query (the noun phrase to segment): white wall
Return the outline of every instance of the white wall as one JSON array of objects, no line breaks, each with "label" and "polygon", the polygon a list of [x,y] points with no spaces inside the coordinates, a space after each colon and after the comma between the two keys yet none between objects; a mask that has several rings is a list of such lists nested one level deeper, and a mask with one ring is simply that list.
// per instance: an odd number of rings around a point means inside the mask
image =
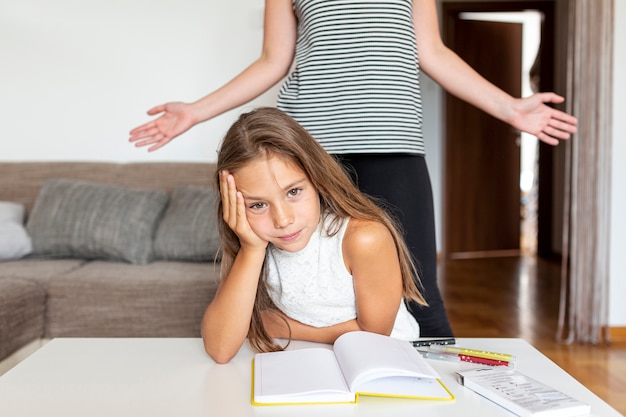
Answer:
[{"label": "white wall", "polygon": [[[0,0],[0,114],[3,132],[0,144],[0,160],[82,160],[127,161],[145,160],[196,161],[214,160],[217,143],[240,110],[231,112],[191,131],[167,147],[150,155],[127,144],[128,130],[150,119],[144,114],[150,107],[171,100],[192,101],[229,80],[258,56],[262,42],[263,0],[233,0],[226,2],[215,0]],[[252,104],[274,104],[275,91]]]},{"label": "white wall", "polygon": [[[0,161],[64,161],[75,160],[98,161],[215,161],[217,144],[234,118],[242,111],[261,105],[274,105],[277,88],[241,109],[237,109],[193,129],[159,151],[150,154],[127,143],[128,130],[150,119],[144,114],[151,106],[172,100],[192,101],[226,82],[258,56],[262,41],[263,0],[0,0]],[[618,187],[626,182],[626,168],[622,162],[626,154],[623,98],[626,94],[624,80],[617,75],[625,72],[626,31],[618,23],[626,18],[626,0],[616,0],[615,123],[613,195],[613,235],[611,246],[612,301],[610,315],[612,325],[626,326],[626,307],[618,295],[626,293],[626,221],[621,214],[626,212],[626,197]],[[436,214],[441,213],[441,90],[428,77],[422,77],[422,86],[425,105],[425,130],[427,157],[434,189]]]}]

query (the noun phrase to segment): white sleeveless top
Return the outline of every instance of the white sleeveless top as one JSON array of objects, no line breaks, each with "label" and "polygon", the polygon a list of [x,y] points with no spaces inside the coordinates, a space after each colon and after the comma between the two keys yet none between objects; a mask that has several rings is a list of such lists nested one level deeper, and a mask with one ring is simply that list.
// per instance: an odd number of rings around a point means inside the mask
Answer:
[{"label": "white sleeveless top", "polygon": [[[349,221],[343,221],[339,232],[329,237],[321,221],[306,247],[297,252],[290,252],[279,249],[270,244],[267,253],[267,288],[270,297],[278,308],[289,317],[302,323],[316,327],[325,327],[356,319],[356,304],[353,278],[347,270],[343,260],[342,242]],[[392,337],[405,340],[413,340],[419,337],[419,325],[402,300],[399,304],[399,308],[391,335]],[[328,224],[333,219],[330,215],[325,224]]]}]

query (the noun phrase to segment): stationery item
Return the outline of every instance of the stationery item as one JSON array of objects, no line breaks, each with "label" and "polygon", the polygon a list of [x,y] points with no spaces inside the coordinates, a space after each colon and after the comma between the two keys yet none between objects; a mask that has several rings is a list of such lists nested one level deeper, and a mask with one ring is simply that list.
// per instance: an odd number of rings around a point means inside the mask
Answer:
[{"label": "stationery item", "polygon": [[420,338],[411,342],[414,347],[419,347],[435,345],[450,345],[456,343],[456,339],[453,337],[446,337],[442,338],[438,337],[423,337],[425,338]]},{"label": "stationery item", "polygon": [[492,367],[456,372],[461,378],[461,384],[497,404],[522,417],[572,417],[590,414],[591,406],[516,371],[503,368]]},{"label": "stationery item", "polygon": [[455,398],[442,383],[438,374],[420,355],[409,342],[369,332],[357,331],[344,334],[335,341],[332,349],[324,348],[313,348],[256,354],[253,363],[253,387],[252,404],[257,405],[311,404],[324,403],[357,403],[359,395],[441,400],[451,400]]},{"label": "stationery item", "polygon": [[509,362],[485,358],[442,351],[440,352],[435,352],[423,349],[416,349],[425,358],[453,362],[465,362],[493,366],[505,366],[510,368],[514,366],[514,362]]},{"label": "stationery item", "polygon": [[508,362],[515,362],[515,358],[514,355],[503,353],[492,352],[479,350],[460,347],[454,346],[440,346],[434,345],[429,348],[434,351],[445,352],[453,353],[494,360]]}]

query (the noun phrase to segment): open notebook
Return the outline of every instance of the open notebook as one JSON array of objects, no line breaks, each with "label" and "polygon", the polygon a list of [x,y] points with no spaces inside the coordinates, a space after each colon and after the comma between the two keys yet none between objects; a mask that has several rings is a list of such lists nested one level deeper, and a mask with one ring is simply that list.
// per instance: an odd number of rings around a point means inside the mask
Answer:
[{"label": "open notebook", "polygon": [[252,404],[259,405],[336,403],[356,403],[359,395],[393,397],[436,400],[453,400],[454,397],[441,381],[438,374],[421,356],[410,343],[373,333],[358,331],[344,334],[337,339],[332,350],[324,348],[313,348],[256,354],[253,363],[253,383]]}]

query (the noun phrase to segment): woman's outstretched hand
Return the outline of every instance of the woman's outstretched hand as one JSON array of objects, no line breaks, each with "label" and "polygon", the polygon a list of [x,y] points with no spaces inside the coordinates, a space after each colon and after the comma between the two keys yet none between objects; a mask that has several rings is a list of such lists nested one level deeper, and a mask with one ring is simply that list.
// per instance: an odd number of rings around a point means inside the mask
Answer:
[{"label": "woman's outstretched hand", "polygon": [[134,142],[136,147],[150,146],[148,149],[149,152],[156,150],[167,144],[173,139],[186,131],[195,125],[198,121],[191,108],[190,104],[179,102],[172,102],[154,107],[147,112],[151,116],[160,115],[159,117],[149,122],[135,128],[130,133],[129,142]]},{"label": "woman's outstretched hand", "polygon": [[560,103],[564,101],[564,98],[554,93],[537,93],[529,97],[518,99],[514,107],[515,113],[510,122],[512,126],[520,130],[534,135],[540,140],[551,145],[558,145],[559,141],[569,139],[576,131],[577,119],[573,116],[549,106],[545,103]]}]

